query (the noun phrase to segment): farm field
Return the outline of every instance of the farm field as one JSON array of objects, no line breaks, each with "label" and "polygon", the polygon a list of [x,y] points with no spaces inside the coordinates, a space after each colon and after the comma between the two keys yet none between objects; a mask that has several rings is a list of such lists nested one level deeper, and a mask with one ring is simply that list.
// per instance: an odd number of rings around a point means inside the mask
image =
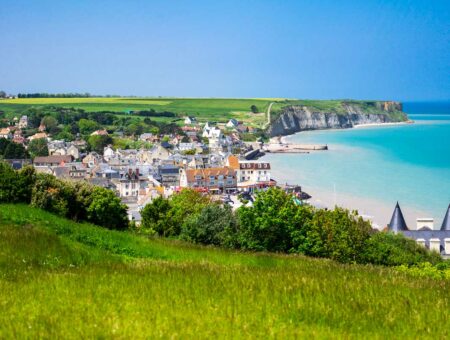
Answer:
[{"label": "farm field", "polygon": [[[113,98],[93,97],[91,98],[28,98],[8,99],[0,101],[0,110],[4,111],[9,114],[17,114],[29,107],[44,106],[54,106],[80,108],[89,111],[112,111],[125,114],[130,111],[155,109],[157,111],[168,111],[177,113],[181,115],[191,115],[196,117],[201,121],[205,121],[212,120],[225,123],[228,119],[233,118],[257,125],[262,125],[266,120],[265,114],[270,103],[280,98],[252,99],[186,98]],[[261,113],[257,114],[252,113],[250,107],[254,104]]]},{"label": "farm field", "polygon": [[285,338],[305,337],[332,338],[444,338],[450,328],[450,281],[410,277],[391,269],[372,266],[344,265],[328,260],[321,260],[298,256],[236,252],[197,246],[166,240],[151,240],[126,232],[111,231],[88,224],[78,224],[24,205],[0,205],[0,338],[103,338],[107,337],[128,338],[160,337],[169,338],[187,337],[204,338],[268,337]]}]

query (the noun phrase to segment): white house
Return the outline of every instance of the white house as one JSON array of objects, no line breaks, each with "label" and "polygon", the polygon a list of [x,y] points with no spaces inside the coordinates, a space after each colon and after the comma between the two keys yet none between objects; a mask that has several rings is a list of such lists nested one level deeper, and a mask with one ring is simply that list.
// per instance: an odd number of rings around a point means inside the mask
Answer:
[{"label": "white house", "polygon": [[115,151],[110,147],[112,146],[108,146],[104,148],[103,156],[106,161],[108,161],[116,155]]},{"label": "white house", "polygon": [[187,116],[186,118],[185,116],[184,123],[188,125],[194,124],[198,123],[197,122],[196,118],[191,116]]},{"label": "white house", "polygon": [[236,156],[230,155],[226,161],[226,165],[236,170],[237,177],[238,187],[243,189],[248,188],[259,188],[271,186],[275,183],[271,181],[271,166],[269,162],[257,160],[239,160]]},{"label": "white house", "polygon": [[232,118],[227,122],[226,127],[230,128],[234,128],[238,126],[239,124],[239,123],[236,119]]},{"label": "white house", "polygon": [[25,115],[23,115],[20,119],[18,123],[18,127],[22,129],[28,127],[28,117]]}]

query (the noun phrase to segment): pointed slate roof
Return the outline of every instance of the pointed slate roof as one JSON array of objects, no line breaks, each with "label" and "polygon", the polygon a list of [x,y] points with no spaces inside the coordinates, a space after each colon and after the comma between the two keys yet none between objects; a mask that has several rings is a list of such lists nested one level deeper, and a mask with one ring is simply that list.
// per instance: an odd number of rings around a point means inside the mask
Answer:
[{"label": "pointed slate roof", "polygon": [[441,230],[445,230],[450,231],[450,203],[447,210],[447,211],[441,226]]},{"label": "pointed slate roof", "polygon": [[404,217],[398,202],[397,202],[390,222],[388,226],[389,230],[395,232],[396,234],[399,230],[400,231],[408,230]]}]

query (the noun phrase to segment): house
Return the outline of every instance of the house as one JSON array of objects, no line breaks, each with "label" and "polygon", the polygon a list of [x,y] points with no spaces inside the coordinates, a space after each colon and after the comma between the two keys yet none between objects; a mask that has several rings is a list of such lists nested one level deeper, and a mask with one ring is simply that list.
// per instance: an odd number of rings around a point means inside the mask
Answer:
[{"label": "house", "polygon": [[184,122],[184,123],[189,125],[196,124],[197,122],[196,118],[191,116],[187,116],[189,117],[185,117]]},{"label": "house", "polygon": [[21,129],[26,129],[28,126],[28,117],[26,115],[22,115],[18,123],[18,127]]},{"label": "house", "polygon": [[236,173],[234,169],[227,167],[216,167],[218,168],[195,169],[180,169],[180,186],[190,188],[196,189],[200,191],[217,192],[215,193],[226,192],[232,192],[237,190],[237,182]]},{"label": "house", "polygon": [[234,128],[238,126],[239,124],[239,123],[236,119],[232,118],[227,122],[226,127],[230,128]]},{"label": "house", "polygon": [[79,150],[76,146],[72,144],[67,148],[66,153],[67,155],[71,155],[75,160],[78,160],[80,158],[80,154]]},{"label": "house", "polygon": [[99,164],[102,159],[102,158],[98,153],[94,152],[90,152],[87,156],[82,159],[82,162],[86,167],[91,168],[92,168],[98,164]]},{"label": "house", "polygon": [[95,136],[98,135],[103,136],[107,136],[108,134],[108,132],[107,131],[103,129],[104,130],[97,130],[91,133],[91,136]]},{"label": "house", "polygon": [[249,132],[249,128],[246,125],[240,124],[235,128],[241,133],[245,133]]},{"label": "house", "polygon": [[0,129],[0,138],[11,139],[13,135],[12,136],[12,132],[10,128],[4,128]]},{"label": "house", "polygon": [[29,137],[28,138],[29,142],[30,141],[37,139],[41,139],[43,138],[48,139],[48,135],[44,132],[41,132],[37,133]]},{"label": "house", "polygon": [[271,186],[273,186],[277,183],[271,179],[271,172],[270,174],[271,167],[270,163],[265,161],[254,160],[250,161],[246,160],[239,160],[236,156],[232,155],[226,159],[226,165],[232,168],[236,171],[238,187],[241,189],[249,190],[251,191],[257,188],[265,188]]},{"label": "house", "polygon": [[153,137],[154,137],[152,133],[144,133],[139,136],[139,140],[146,142],[153,142]]},{"label": "house", "polygon": [[106,161],[107,161],[112,158],[116,156],[116,154],[114,150],[111,146],[106,146],[104,149],[103,156]]},{"label": "house", "polygon": [[397,202],[390,222],[387,227],[389,231],[396,233],[401,233],[406,237],[413,239],[419,244],[433,251],[435,251],[445,257],[450,257],[450,204],[448,207],[442,223],[440,227],[434,225],[434,218],[418,218],[416,221],[416,226],[408,227],[398,202]]},{"label": "house", "polygon": [[33,163],[34,166],[57,166],[72,162],[74,158],[70,155],[53,155],[51,156],[39,156],[34,158]]},{"label": "house", "polygon": [[140,177],[139,168],[133,169],[129,168],[121,178],[117,180],[112,180],[116,184],[116,188],[119,193],[119,196],[123,198],[128,197],[135,197],[137,198],[139,191],[146,180]]},{"label": "house", "polygon": [[194,143],[179,143],[178,148],[181,151],[185,151],[196,150],[196,144]]},{"label": "house", "polygon": [[176,165],[172,165],[166,164],[168,165],[162,165],[158,166],[158,172],[157,176],[162,186],[168,187],[175,186],[179,186],[180,172],[180,167]]}]

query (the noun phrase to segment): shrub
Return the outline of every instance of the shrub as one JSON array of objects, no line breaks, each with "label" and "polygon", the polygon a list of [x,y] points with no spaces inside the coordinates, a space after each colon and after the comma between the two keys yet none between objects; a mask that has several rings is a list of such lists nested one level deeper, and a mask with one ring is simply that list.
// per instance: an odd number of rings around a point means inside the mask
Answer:
[{"label": "shrub", "polygon": [[101,187],[94,187],[90,198],[91,202],[87,208],[87,220],[95,224],[111,229],[117,229],[122,230],[128,228],[127,208],[112,191]]},{"label": "shrub", "polygon": [[313,256],[330,258],[344,263],[355,262],[361,262],[361,255],[364,249],[366,240],[369,238],[372,230],[370,222],[364,220],[358,216],[356,212],[351,212],[345,209],[336,207],[334,210],[317,210],[310,220],[304,225],[304,234],[305,236],[303,244],[299,244],[298,249],[305,254]]},{"label": "shrub", "polygon": [[216,204],[210,204],[203,208],[198,215],[193,215],[185,221],[182,227],[181,238],[195,243],[199,243],[209,245],[221,245],[230,248],[236,247],[236,234],[237,230],[235,217],[229,205],[223,206]]},{"label": "shrub", "polygon": [[148,204],[142,209],[141,214],[142,219],[141,228],[145,230],[150,230],[155,232],[160,235],[165,236],[166,227],[168,224],[168,213],[171,207],[169,201],[162,197],[157,197],[149,204]]},{"label": "shrub", "polygon": [[277,188],[271,188],[266,191],[259,191],[252,206],[242,206],[238,209],[239,231],[238,239],[241,248],[262,251],[266,250],[271,251],[288,251],[292,246],[290,235],[290,227],[295,224],[295,218],[297,206],[292,199],[292,196]]},{"label": "shrub", "polygon": [[39,208],[56,214],[63,217],[72,218],[76,213],[76,194],[74,186],[71,183],[58,180],[54,176],[47,174],[38,174],[32,191],[31,202],[31,206]]},{"label": "shrub", "polygon": [[169,236],[178,236],[181,232],[181,227],[186,220],[193,215],[199,214],[204,207],[211,203],[210,198],[192,189],[184,189],[179,193],[174,195],[169,202],[171,207],[168,213],[168,221],[164,231],[164,235]]},{"label": "shrub", "polygon": [[428,251],[428,250],[414,241],[405,237],[401,234],[396,234],[389,232],[377,232],[367,239],[362,256],[362,261],[367,263],[390,266],[409,265],[414,265],[423,262],[428,262],[435,264],[442,261],[440,255],[436,253]]}]

